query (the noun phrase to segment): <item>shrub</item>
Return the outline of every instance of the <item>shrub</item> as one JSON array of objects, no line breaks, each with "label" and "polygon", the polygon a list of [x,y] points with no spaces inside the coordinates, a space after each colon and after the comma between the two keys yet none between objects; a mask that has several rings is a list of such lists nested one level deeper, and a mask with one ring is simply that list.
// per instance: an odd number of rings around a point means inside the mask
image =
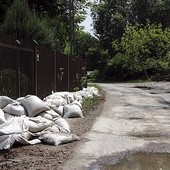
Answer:
[{"label": "shrub", "polygon": [[124,78],[133,78],[138,77],[138,78],[142,77],[149,78],[153,75],[160,74],[167,74],[169,69],[170,59],[170,29],[163,29],[161,25],[151,24],[148,22],[145,27],[137,24],[135,25],[129,26],[125,33],[121,39],[120,42],[117,40],[113,42],[113,47],[117,52],[117,53],[113,58],[108,61],[108,72],[117,73],[119,70],[121,76],[124,75]]}]

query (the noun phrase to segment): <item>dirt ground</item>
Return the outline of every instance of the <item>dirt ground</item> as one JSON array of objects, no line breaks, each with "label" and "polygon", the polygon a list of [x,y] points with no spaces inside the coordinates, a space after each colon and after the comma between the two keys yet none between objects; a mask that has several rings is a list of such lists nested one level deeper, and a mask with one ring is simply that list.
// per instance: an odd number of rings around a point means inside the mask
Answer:
[{"label": "dirt ground", "polygon": [[58,169],[58,166],[62,164],[71,157],[74,150],[75,146],[80,144],[85,141],[87,140],[83,138],[83,134],[84,134],[89,131],[95,120],[97,116],[101,114],[103,104],[105,96],[103,92],[103,95],[98,105],[90,109],[89,113],[85,115],[85,118],[81,119],[80,118],[72,119],[68,119],[68,123],[70,124],[71,132],[77,134],[80,138],[82,140],[58,146],[52,146],[44,144],[41,144],[29,146],[20,146],[22,145],[17,146],[17,145],[12,147],[10,151],[6,152],[0,153],[0,170],[19,170],[23,169],[32,170],[48,170],[46,169],[54,170]]}]

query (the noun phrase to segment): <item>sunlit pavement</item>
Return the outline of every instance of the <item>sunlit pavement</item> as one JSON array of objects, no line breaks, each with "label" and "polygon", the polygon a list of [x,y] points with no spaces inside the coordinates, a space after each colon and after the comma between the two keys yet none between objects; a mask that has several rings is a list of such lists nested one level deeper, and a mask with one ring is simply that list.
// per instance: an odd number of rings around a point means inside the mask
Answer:
[{"label": "sunlit pavement", "polygon": [[101,157],[113,156],[122,152],[146,151],[149,152],[170,152],[170,93],[164,90],[158,91],[150,89],[136,88],[137,84],[99,84],[106,92],[106,99],[101,116],[97,118],[90,132],[86,133],[84,137],[88,139],[85,143],[82,144],[77,147],[74,156],[70,161],[69,159],[61,169],[78,169],[76,170],[85,169],[89,169],[89,167]]}]

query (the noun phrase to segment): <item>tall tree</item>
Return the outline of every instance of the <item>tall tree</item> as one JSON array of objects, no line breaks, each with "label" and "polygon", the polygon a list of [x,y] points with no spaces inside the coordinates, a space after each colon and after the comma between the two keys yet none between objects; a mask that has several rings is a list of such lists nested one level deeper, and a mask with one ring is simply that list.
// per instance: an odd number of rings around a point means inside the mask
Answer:
[{"label": "tall tree", "polygon": [[92,15],[94,23],[94,27],[96,35],[98,36],[104,49],[108,49],[110,54],[114,53],[113,52],[112,47],[112,42],[116,39],[120,38],[123,34],[124,32],[124,28],[126,25],[127,19],[127,13],[126,13],[128,5],[127,2],[127,0],[115,0],[111,1],[107,0],[100,0],[102,1],[98,4],[93,4],[92,11]]},{"label": "tall tree", "polygon": [[152,23],[161,23],[164,28],[170,26],[170,0],[132,0],[131,3],[131,19],[132,21],[144,24],[146,23],[146,20],[148,20]]}]

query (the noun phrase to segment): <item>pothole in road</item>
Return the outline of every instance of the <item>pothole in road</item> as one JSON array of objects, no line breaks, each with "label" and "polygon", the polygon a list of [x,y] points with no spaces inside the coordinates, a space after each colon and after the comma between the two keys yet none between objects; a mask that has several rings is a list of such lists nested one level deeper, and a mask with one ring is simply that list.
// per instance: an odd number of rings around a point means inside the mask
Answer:
[{"label": "pothole in road", "polygon": [[99,167],[94,170],[96,170],[133,170],[169,170],[170,168],[170,154],[166,153],[134,153],[136,154],[127,155],[122,159],[117,162],[110,162],[106,165],[102,164],[104,165],[97,166]]},{"label": "pothole in road", "polygon": [[154,87],[144,86],[135,86],[132,88],[137,88],[146,90],[150,90],[155,89]]},{"label": "pothole in road", "polygon": [[144,138],[151,138],[163,136],[159,133],[153,132],[147,132],[141,133],[137,132],[139,133],[133,133],[129,135],[133,137]]}]

